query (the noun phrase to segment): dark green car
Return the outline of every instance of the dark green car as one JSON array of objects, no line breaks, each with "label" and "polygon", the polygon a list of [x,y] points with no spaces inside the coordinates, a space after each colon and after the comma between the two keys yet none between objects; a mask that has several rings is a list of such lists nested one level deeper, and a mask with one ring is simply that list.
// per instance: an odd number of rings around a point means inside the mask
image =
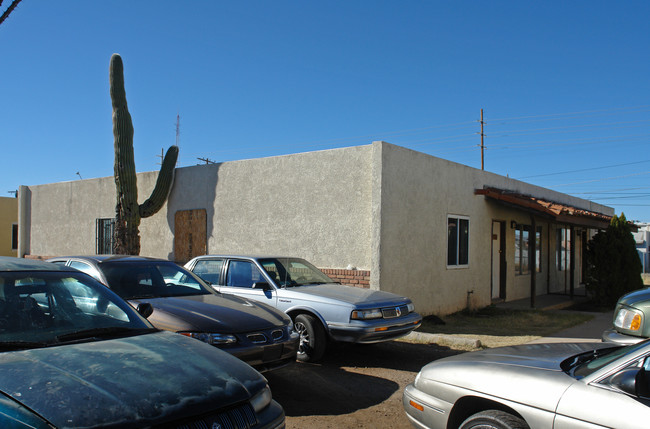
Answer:
[{"label": "dark green car", "polygon": [[211,428],[283,428],[285,417],[281,406],[273,400],[265,378],[248,365],[227,353],[195,339],[154,328],[143,316],[151,312],[150,304],[142,303],[138,311],[90,276],[76,270],[49,263],[12,258],[0,258],[0,428],[132,428],[153,427],[176,428],[204,427]]}]

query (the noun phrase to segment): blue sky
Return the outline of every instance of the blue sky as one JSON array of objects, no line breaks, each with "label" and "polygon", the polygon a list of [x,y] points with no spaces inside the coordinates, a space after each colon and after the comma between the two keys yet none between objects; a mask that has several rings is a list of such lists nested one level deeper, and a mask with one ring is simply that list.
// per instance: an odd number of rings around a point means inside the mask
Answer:
[{"label": "blue sky", "polygon": [[4,155],[0,162],[0,195],[7,196],[19,186],[110,176],[113,171],[113,141],[108,76],[109,57],[117,51],[124,60],[127,98],[135,129],[134,145],[137,171],[157,171],[161,152],[176,142],[176,117],[180,115],[179,166],[196,165],[201,157],[220,162],[368,144],[378,139],[471,166],[481,168],[479,110],[484,109],[486,170],[612,206],[631,220],[650,222],[650,2],[558,1],[237,1],[65,1],[25,0],[0,27],[0,114]]}]

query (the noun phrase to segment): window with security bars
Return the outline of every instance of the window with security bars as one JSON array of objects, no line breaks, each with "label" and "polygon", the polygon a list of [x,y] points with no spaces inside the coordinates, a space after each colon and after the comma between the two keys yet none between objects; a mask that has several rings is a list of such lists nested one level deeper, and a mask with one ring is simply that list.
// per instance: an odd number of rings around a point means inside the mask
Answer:
[{"label": "window with security bars", "polygon": [[110,254],[114,253],[114,240],[115,218],[100,218],[96,220],[96,254]]}]

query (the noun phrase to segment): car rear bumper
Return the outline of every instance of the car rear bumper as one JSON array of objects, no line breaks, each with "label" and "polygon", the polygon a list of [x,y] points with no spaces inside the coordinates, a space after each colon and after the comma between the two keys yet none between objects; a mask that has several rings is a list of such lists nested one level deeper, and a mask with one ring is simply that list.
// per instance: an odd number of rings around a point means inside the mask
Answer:
[{"label": "car rear bumper", "polygon": [[251,345],[247,345],[240,347],[220,347],[225,351],[242,360],[260,372],[269,371],[283,367],[295,361],[299,343],[299,335],[294,333],[285,341],[271,344]]},{"label": "car rear bumper", "polygon": [[603,332],[602,337],[602,342],[608,342],[617,344],[622,345],[628,345],[635,344],[646,339],[644,337],[640,337],[623,334],[618,332],[613,329],[610,329]]},{"label": "car rear bumper", "polygon": [[366,344],[393,340],[404,336],[416,329],[421,325],[422,317],[417,313],[411,313],[405,317],[393,319],[380,319],[364,321],[355,321],[349,324],[328,323],[328,328],[331,338],[337,341],[350,342]]}]

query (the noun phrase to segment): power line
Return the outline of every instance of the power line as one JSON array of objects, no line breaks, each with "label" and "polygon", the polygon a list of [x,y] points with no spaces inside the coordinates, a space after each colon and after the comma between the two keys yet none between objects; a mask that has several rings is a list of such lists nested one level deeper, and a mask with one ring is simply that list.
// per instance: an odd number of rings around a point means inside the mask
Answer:
[{"label": "power line", "polygon": [[587,114],[609,112],[614,112],[630,110],[643,110],[650,109],[650,105],[639,105],[641,106],[621,107],[623,108],[605,109],[591,110],[575,112],[570,112],[550,114],[535,115],[516,117],[495,119],[491,121],[504,121],[515,120],[528,119],[547,118],[559,116],[573,116]]},{"label": "power line", "polygon": [[605,166],[589,168],[573,170],[551,173],[519,177],[518,179],[523,179],[539,177],[545,177],[549,176],[566,174],[605,169],[638,164],[650,162],[650,160],[642,160],[644,161],[639,161],[627,163],[609,165]]},{"label": "power line", "polygon": [[646,171],[644,172],[634,173],[632,174],[620,176],[609,177],[605,178],[595,179],[579,182],[569,183],[557,185],[552,186],[554,187],[560,187],[576,185],[581,184],[591,183],[610,180],[615,180],[625,178],[638,176],[650,174],[650,171]]}]

